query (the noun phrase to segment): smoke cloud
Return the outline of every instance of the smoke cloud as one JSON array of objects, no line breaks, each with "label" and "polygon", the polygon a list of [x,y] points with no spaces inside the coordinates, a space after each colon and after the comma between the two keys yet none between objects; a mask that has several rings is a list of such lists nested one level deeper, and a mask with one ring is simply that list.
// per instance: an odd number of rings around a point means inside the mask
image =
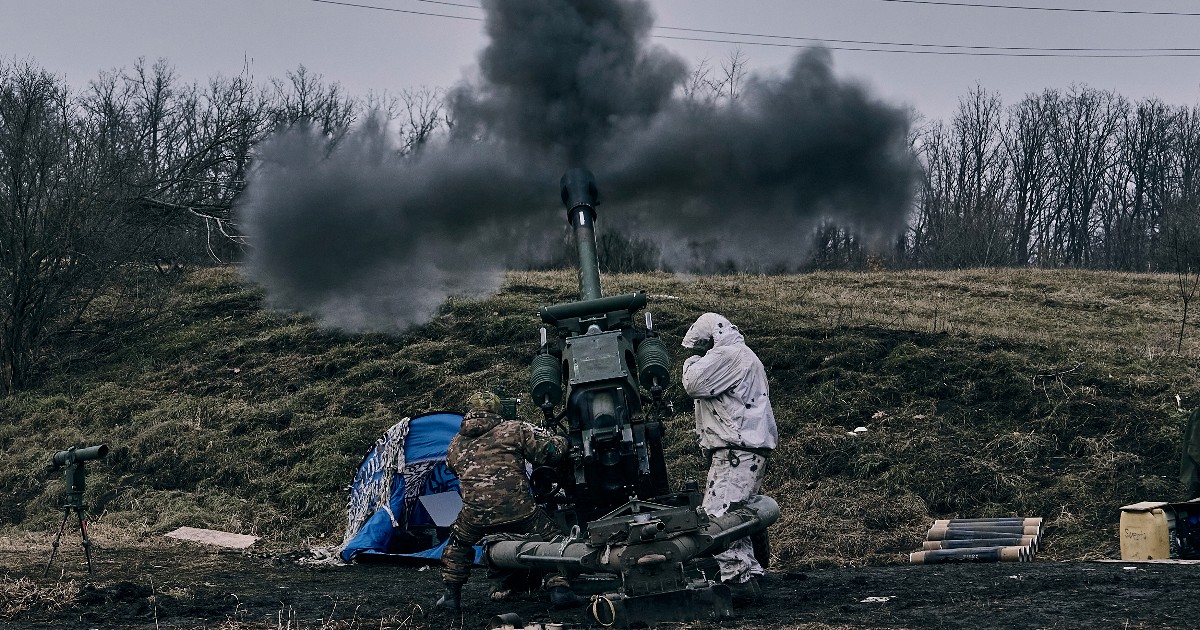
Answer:
[{"label": "smoke cloud", "polygon": [[327,325],[358,331],[402,329],[426,321],[449,295],[484,295],[497,289],[507,262],[537,252],[561,234],[566,221],[558,202],[557,178],[569,167],[586,166],[595,172],[603,201],[598,226],[631,225],[659,240],[668,265],[683,271],[716,257],[756,266],[793,267],[802,260],[812,227],[831,220],[868,235],[889,236],[904,225],[912,194],[914,163],[907,144],[908,119],[902,110],[874,99],[864,88],[835,78],[827,50],[803,51],[783,76],[752,76],[738,100],[711,102],[684,99],[685,63],[648,41],[653,17],[642,0],[483,0],[490,43],[479,55],[478,73],[451,90],[448,102],[453,131],[411,155],[399,156],[385,126],[375,120],[359,126],[331,149],[325,139],[302,130],[281,134],[263,145],[238,212],[253,247],[245,268],[249,277],[263,285],[275,307],[312,313]]}]

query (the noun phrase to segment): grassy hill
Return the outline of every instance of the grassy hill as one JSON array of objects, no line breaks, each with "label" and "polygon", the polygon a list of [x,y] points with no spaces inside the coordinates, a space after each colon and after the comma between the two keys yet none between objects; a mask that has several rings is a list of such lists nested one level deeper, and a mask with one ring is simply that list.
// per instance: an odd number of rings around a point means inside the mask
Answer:
[{"label": "grassy hill", "polygon": [[[1061,559],[1117,555],[1118,506],[1140,500],[1181,498],[1177,474],[1183,408],[1200,404],[1200,333],[1190,327],[1180,353],[1176,351],[1180,309],[1173,276],[1037,270],[970,270],[947,272],[816,273],[803,275],[682,277],[665,274],[605,276],[605,294],[645,289],[658,327],[673,348],[695,316],[712,309],[738,324],[767,367],[782,440],[764,488],[782,504],[783,518],[771,531],[779,566],[898,563],[917,547],[932,517],[1045,516],[1049,529],[1042,557]],[[431,323],[401,335],[357,335],[321,330],[305,317],[264,311],[260,292],[242,282],[233,267],[191,271],[167,311],[93,361],[66,366],[35,390],[0,401],[0,519],[10,540],[46,541],[58,526],[61,474],[44,471],[50,453],[63,447],[107,442],[113,452],[89,467],[87,500],[94,513],[93,535],[104,545],[147,543],[182,524],[260,535],[279,547],[339,542],[344,524],[345,488],[362,456],[384,430],[404,415],[462,407],[466,394],[478,387],[502,387],[525,396],[529,361],[536,348],[539,307],[576,298],[576,272],[511,273],[501,293],[485,301],[451,300]],[[668,394],[678,413],[668,420],[668,455],[673,481],[704,475],[691,431],[690,401],[676,384]],[[526,403],[521,413],[534,422],[541,412]]]}]

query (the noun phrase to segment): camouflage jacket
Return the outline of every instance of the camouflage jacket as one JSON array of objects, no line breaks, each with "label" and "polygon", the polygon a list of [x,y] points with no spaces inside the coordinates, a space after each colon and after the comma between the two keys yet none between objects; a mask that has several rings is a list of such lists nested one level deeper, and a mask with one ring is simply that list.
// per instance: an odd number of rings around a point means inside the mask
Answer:
[{"label": "camouflage jacket", "polygon": [[532,497],[526,470],[526,461],[539,465],[554,463],[566,455],[566,439],[519,420],[502,420],[500,416],[488,412],[472,411],[465,416],[458,434],[450,441],[446,462],[459,478],[464,506],[458,518],[479,526],[495,526],[523,519],[531,515],[537,507]]}]

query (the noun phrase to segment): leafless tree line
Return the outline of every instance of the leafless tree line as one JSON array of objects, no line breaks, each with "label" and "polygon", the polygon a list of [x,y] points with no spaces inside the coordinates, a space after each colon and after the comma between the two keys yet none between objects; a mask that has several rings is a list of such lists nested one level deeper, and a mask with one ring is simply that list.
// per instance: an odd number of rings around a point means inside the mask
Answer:
[{"label": "leafless tree line", "polygon": [[56,340],[69,349],[111,334],[123,325],[152,315],[175,271],[187,264],[235,260],[243,244],[231,208],[243,188],[256,144],[274,131],[304,124],[335,143],[356,122],[373,111],[396,130],[400,153],[411,151],[446,123],[438,90],[419,90],[357,98],[302,67],[261,85],[247,71],[237,76],[212,78],[204,83],[183,82],[166,62],[138,62],[130,69],[104,73],[82,90],[73,90],[61,79],[32,62],[0,62],[0,395],[28,385],[37,364]]},{"label": "leafless tree line", "polygon": [[1196,229],[1200,211],[1200,107],[1174,107],[1154,99],[1132,102],[1110,91],[1078,86],[1065,92],[1050,89],[1005,108],[997,95],[978,87],[964,97],[952,119],[923,125],[912,140],[924,168],[916,206],[898,259],[907,265],[936,268],[1004,265],[1146,271],[1174,271],[1195,266],[1200,252]]}]

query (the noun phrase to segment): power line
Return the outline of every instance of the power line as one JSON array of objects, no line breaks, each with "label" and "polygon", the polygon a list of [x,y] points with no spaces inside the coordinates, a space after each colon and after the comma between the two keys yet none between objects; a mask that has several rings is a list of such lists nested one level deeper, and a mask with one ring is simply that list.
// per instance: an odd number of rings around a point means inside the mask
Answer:
[{"label": "power line", "polygon": [[[1200,57],[1200,49],[1179,49],[1183,52],[1157,52],[1122,54],[1115,54],[1098,49],[1083,49],[1087,50],[1097,50],[1097,54],[1082,54],[1075,52],[1037,52],[1050,49],[1029,49],[1025,52],[999,51],[992,52],[975,50],[920,50],[890,49],[848,46],[823,46],[831,50],[904,54],[948,55],[959,56],[1051,58],[1100,58],[1109,59],[1132,58],[1185,57]],[[685,37],[681,36],[654,35],[654,37],[662,39],[773,47],[800,48],[808,48],[810,45],[784,43]]]},{"label": "power line", "polygon": [[[656,29],[665,30],[770,39],[779,39],[828,43],[880,46],[963,49],[1011,51],[1054,52],[1200,52],[1200,48],[1115,48],[1067,47],[1046,47],[994,46],[950,44],[938,44],[857,40],[846,40],[811,37],[772,35],[703,29],[662,26],[657,26]],[[667,36],[655,36],[662,38],[671,38]]]},{"label": "power line", "polygon": [[480,5],[472,4],[467,4],[452,2],[441,0],[417,0],[415,1],[431,4],[460,7],[466,8],[481,9]]},{"label": "power line", "polygon": [[1133,10],[1117,10],[1032,6],[1009,5],[957,2],[934,0],[878,0],[884,2],[972,8],[979,8],[1060,12],[1127,15],[1164,16],[1187,17],[1200,17],[1200,12],[1153,11]]},{"label": "power line", "polygon": [[[881,53],[1030,58],[1058,57],[1063,58],[1109,58],[1200,57],[1200,48],[1054,48],[993,46],[852,40],[762,34],[667,26],[655,26],[657,30],[675,31],[765,39],[816,42],[832,50]],[[794,48],[807,48],[812,44],[803,44],[677,36],[653,34],[658,39],[755,46]],[[319,3],[356,8],[482,22],[483,18],[409,10],[333,0],[310,0]],[[1033,8],[944,2],[929,0],[880,0],[887,2],[899,2],[997,8]],[[476,9],[482,8],[475,5],[436,0],[415,0],[426,3]],[[903,47],[919,49],[909,51]]]},{"label": "power line", "polygon": [[[416,15],[472,21],[482,21],[482,18],[461,16],[418,11],[353,3],[333,0],[311,0],[309,1],[325,4],[349,7]],[[420,1],[441,4],[452,4],[445,2],[435,2],[435,0],[417,0]],[[452,5],[455,6],[469,6],[467,5]]]},{"label": "power line", "polygon": [[[1054,11],[1072,13],[1094,13],[1117,14],[1117,16],[1161,16],[1184,17],[1200,17],[1200,12],[1174,11],[1131,11],[1118,8],[1072,8],[1052,6],[989,5],[976,2],[954,2],[939,0],[879,0],[883,2],[897,2],[895,4],[949,6],[971,8],[1005,8],[1017,11]],[[433,5],[458,6],[465,8],[482,8],[478,5],[471,5],[441,0],[415,0]]]}]

